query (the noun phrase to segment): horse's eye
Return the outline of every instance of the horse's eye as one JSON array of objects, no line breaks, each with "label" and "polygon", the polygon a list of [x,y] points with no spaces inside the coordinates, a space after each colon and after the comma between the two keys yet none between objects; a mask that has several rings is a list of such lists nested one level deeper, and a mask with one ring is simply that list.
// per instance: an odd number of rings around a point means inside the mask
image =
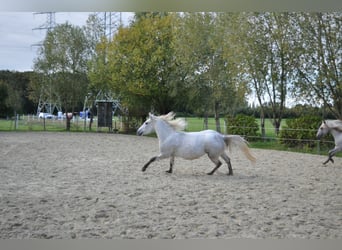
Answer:
[{"label": "horse's eye", "polygon": [[145,125],[148,125],[148,122],[145,122]]}]

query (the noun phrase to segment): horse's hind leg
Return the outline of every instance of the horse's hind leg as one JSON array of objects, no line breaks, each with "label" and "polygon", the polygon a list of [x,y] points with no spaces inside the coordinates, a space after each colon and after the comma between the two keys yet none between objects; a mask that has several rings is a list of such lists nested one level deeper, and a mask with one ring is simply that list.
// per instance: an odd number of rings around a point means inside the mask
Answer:
[{"label": "horse's hind leg", "polygon": [[218,157],[213,157],[208,154],[209,157],[212,162],[216,164],[215,168],[210,172],[206,174],[211,175],[222,165],[222,163],[221,161],[219,161]]},{"label": "horse's hind leg", "polygon": [[228,175],[233,175],[233,171],[232,166],[230,160],[230,159],[226,153],[222,153],[224,154],[221,154],[221,156],[227,164],[228,166]]}]

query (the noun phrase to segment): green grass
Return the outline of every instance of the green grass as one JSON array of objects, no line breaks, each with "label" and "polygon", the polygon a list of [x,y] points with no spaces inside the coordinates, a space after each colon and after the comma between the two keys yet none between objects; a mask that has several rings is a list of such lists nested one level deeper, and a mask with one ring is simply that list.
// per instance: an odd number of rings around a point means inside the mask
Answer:
[{"label": "green grass", "polygon": [[[61,132],[66,131],[66,120],[56,120],[46,119],[44,128],[44,120],[25,116],[19,120],[16,127],[14,120],[8,120],[0,119],[0,131],[40,131]],[[89,132],[89,126],[89,121],[86,122],[86,130],[84,130],[84,120],[78,119],[71,122],[71,126],[70,131],[73,132]],[[108,131],[108,128],[103,127],[98,129],[96,120],[95,119],[92,125],[92,129],[90,132],[103,131]],[[116,117],[113,122],[113,127],[114,129],[114,124]]]},{"label": "green grass", "polygon": [[[187,117],[185,118],[188,124],[186,131],[193,132],[195,132],[200,131],[205,129],[204,124],[204,120],[203,118],[193,117]],[[208,121],[208,129],[216,130],[215,119],[213,118],[209,118]],[[220,119],[221,130],[223,131],[224,127],[224,120],[222,119]]]},{"label": "green grass", "polygon": [[[205,129],[204,124],[204,120],[203,118],[193,117],[187,118],[188,117],[185,118],[188,124],[186,131],[197,132],[195,131],[200,131]],[[269,119],[265,120],[265,125],[266,137],[271,138],[272,138],[276,137],[275,130],[273,126],[271,121]],[[208,120],[208,129],[216,130],[215,119],[211,117]],[[224,120],[222,117],[220,120],[221,130],[222,134],[225,130],[224,129]],[[287,124],[286,123],[286,119],[283,119],[281,126],[282,127]],[[260,119],[257,118],[256,121],[260,128]],[[259,133],[261,134],[261,127]]]}]

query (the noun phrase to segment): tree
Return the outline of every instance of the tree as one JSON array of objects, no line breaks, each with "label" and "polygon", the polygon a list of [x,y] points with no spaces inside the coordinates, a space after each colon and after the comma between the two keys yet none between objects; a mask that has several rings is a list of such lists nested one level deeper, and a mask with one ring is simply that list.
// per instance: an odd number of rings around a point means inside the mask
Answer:
[{"label": "tree", "polygon": [[246,90],[238,72],[238,64],[233,52],[234,48],[230,42],[234,39],[235,35],[234,25],[236,20],[236,15],[231,13],[226,14],[208,13],[185,13],[181,18],[182,25],[179,27],[177,39],[177,53],[179,60],[180,66],[185,69],[186,77],[183,77],[189,96],[189,102],[194,108],[203,113],[207,122],[208,113],[213,110],[216,122],[216,129],[220,131],[219,115],[222,110],[225,112],[232,110],[235,104],[245,102],[244,94]]},{"label": "tree", "polygon": [[[58,25],[52,30],[48,31],[42,47],[38,50],[38,56],[35,61],[34,65],[34,69],[39,77],[36,81],[32,83],[32,89],[44,95],[49,94],[48,98],[54,97],[57,101],[59,100],[62,104],[66,113],[75,109],[84,99],[87,89],[88,81],[86,73],[87,72],[88,48],[87,40],[83,30],[79,27],[67,23]],[[70,117],[67,116],[66,129],[70,130]]]},{"label": "tree", "polygon": [[101,20],[95,15],[90,15],[87,21],[85,28],[85,32],[87,37],[90,54],[90,59],[88,63],[89,91],[95,96],[101,91],[107,93],[111,91],[111,87],[109,86],[110,80],[110,74],[108,64],[108,57],[107,53],[109,42],[106,36],[105,32],[105,28]]},{"label": "tree", "polygon": [[146,13],[138,15],[128,28],[121,27],[108,46],[108,64],[110,75],[110,85],[114,92],[120,94],[123,104],[127,106],[131,115],[143,116],[152,109],[160,113],[167,113],[175,107],[175,96],[173,93],[176,79],[174,74],[176,65],[174,55],[173,38],[174,40],[173,25],[174,15],[162,13]]},{"label": "tree", "polygon": [[8,90],[8,86],[4,81],[0,80],[0,117],[6,117],[8,115],[9,109],[8,104],[7,106],[8,95],[9,97]]},{"label": "tree", "polygon": [[[272,122],[277,133],[279,133],[280,124],[285,110],[286,101],[288,96],[288,92],[294,81],[294,66],[296,63],[296,48],[294,44],[296,40],[295,31],[292,14],[286,13],[270,13],[252,14],[248,13],[246,17],[247,26],[246,26],[244,43],[245,49],[244,55],[246,64],[246,72],[249,78],[257,97],[264,117],[265,103],[269,103],[271,107],[271,112]],[[264,128],[263,118],[261,127]]]},{"label": "tree", "polygon": [[2,108],[2,113],[0,110],[0,115],[3,116],[12,115],[18,113],[32,113],[33,109],[33,103],[29,100],[28,95],[28,87],[30,79],[32,72],[20,72],[4,70],[0,72],[0,82],[2,82],[2,90],[0,95],[2,99],[1,104],[6,106]]},{"label": "tree", "polygon": [[329,109],[337,119],[342,119],[342,75],[341,77],[342,65],[342,14],[338,12],[333,13],[302,13],[297,16],[298,27],[300,38],[297,39],[298,47],[302,48],[296,67],[298,75],[298,80],[293,91],[301,98],[305,97],[308,102],[314,105],[323,105]]}]

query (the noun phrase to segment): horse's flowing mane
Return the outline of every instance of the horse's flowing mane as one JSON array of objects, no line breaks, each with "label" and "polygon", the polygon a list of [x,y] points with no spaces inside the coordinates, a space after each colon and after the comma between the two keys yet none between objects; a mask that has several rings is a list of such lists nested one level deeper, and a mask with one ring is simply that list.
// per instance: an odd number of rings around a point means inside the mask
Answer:
[{"label": "horse's flowing mane", "polygon": [[328,122],[328,126],[333,129],[338,130],[336,131],[342,132],[342,120],[329,120],[325,121]]},{"label": "horse's flowing mane", "polygon": [[159,116],[159,118],[163,120],[173,128],[173,129],[181,131],[185,129],[187,125],[187,123],[184,118],[180,118],[174,119],[174,118],[176,114],[173,112],[169,112],[168,114]]}]

